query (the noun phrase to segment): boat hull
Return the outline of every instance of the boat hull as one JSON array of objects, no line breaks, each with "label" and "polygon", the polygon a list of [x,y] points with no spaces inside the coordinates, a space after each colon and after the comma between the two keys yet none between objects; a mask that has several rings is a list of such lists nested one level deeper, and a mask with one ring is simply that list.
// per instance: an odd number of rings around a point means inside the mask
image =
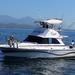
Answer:
[{"label": "boat hull", "polygon": [[74,57],[75,55],[75,49],[63,50],[42,50],[36,49],[38,50],[32,49],[26,49],[12,48],[1,48],[1,50],[5,56],[18,57],[32,58],[56,58],[69,57]]}]

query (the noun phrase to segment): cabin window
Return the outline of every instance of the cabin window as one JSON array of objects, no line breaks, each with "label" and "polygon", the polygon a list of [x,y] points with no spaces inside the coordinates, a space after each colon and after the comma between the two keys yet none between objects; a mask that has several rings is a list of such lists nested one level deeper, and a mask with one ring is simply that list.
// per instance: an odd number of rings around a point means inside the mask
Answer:
[{"label": "cabin window", "polygon": [[32,42],[42,44],[48,44],[49,42],[48,38],[43,38],[36,36],[29,35],[24,41]]},{"label": "cabin window", "polygon": [[33,43],[44,44],[60,44],[58,40],[54,38],[44,38],[36,36],[29,35],[24,41],[33,42]]},{"label": "cabin window", "polygon": [[60,44],[58,40],[54,38],[49,38],[49,44]]},{"label": "cabin window", "polygon": [[52,44],[60,44],[58,40],[54,38],[52,38]]}]

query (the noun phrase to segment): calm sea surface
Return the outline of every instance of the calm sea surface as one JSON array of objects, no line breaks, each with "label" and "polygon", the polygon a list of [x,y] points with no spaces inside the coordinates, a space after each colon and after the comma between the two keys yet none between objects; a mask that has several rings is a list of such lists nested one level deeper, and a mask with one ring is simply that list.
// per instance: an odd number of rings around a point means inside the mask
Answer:
[{"label": "calm sea surface", "polygon": [[[24,59],[20,58],[22,59],[18,58],[20,59],[16,58],[8,58],[4,57],[2,53],[1,52],[0,50],[0,75],[75,75],[75,58],[59,59],[28,59],[22,58]],[[15,39],[19,41],[20,41],[24,40],[27,36],[29,34],[34,30],[31,29],[0,29],[0,43],[6,43],[7,41],[8,36],[10,35],[14,35]],[[69,37],[66,37],[63,39],[65,43],[65,44],[69,45],[72,40],[75,40],[75,31],[71,31],[73,30],[69,31],[68,30],[66,31],[62,31],[60,32],[61,34],[66,36],[66,35]]]}]

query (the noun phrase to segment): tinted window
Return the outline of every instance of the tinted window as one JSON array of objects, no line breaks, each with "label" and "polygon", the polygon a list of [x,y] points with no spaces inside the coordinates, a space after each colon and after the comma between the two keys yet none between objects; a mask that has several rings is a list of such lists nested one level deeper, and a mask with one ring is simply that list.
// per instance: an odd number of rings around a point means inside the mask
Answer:
[{"label": "tinted window", "polygon": [[49,42],[48,38],[43,38],[35,36],[30,35],[23,41],[34,42],[41,44],[48,44]]},{"label": "tinted window", "polygon": [[52,38],[52,44],[60,44],[58,40],[54,38]]},{"label": "tinted window", "polygon": [[60,44],[58,40],[54,38],[44,38],[36,36],[29,35],[24,41],[33,42],[41,44]]}]

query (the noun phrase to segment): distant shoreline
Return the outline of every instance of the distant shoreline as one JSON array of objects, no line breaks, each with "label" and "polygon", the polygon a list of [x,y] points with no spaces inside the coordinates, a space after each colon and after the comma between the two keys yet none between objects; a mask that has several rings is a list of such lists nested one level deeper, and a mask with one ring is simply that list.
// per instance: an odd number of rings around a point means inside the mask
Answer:
[{"label": "distant shoreline", "polygon": [[[0,27],[0,29],[35,29],[37,27],[28,27],[30,28],[26,27],[28,28],[24,27],[14,27],[16,28],[12,27],[14,28],[6,27]],[[62,29],[60,30],[67,31],[75,31],[75,29]]]},{"label": "distant shoreline", "polygon": [[36,29],[34,28],[0,28],[1,29]]}]

